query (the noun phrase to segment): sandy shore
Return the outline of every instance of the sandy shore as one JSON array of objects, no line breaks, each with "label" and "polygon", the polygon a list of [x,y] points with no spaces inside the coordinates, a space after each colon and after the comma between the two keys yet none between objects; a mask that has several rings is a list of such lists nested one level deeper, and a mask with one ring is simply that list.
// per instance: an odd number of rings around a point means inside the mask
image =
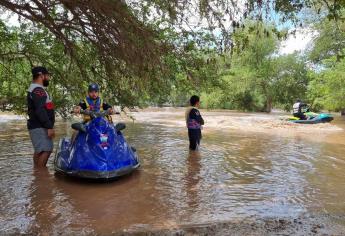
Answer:
[{"label": "sandy shore", "polygon": [[323,216],[310,216],[294,218],[268,218],[264,219],[260,218],[256,219],[255,218],[241,219],[225,222],[208,223],[189,225],[168,225],[165,227],[155,227],[153,226],[151,230],[148,230],[146,225],[135,225],[131,228],[123,231],[115,233],[115,235],[134,235],[138,236],[145,235],[163,235],[167,236],[184,235],[190,236],[203,235],[213,235],[217,236],[230,235],[253,235],[257,236],[266,235],[337,235],[345,235],[345,218],[343,215],[342,223],[337,222],[329,216],[325,215]]}]

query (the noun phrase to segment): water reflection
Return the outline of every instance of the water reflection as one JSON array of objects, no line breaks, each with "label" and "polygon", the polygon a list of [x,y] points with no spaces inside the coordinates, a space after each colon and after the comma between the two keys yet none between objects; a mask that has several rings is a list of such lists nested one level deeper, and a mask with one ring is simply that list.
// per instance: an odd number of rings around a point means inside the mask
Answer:
[{"label": "water reflection", "polygon": [[185,183],[185,189],[187,197],[187,204],[190,210],[193,211],[197,210],[199,208],[200,200],[199,192],[200,186],[199,188],[199,183],[201,179],[200,172],[201,168],[201,164],[200,162],[201,156],[199,151],[189,151],[187,159],[187,172],[183,182]]},{"label": "water reflection", "polygon": [[30,203],[27,209],[27,217],[31,218],[33,223],[30,225],[29,232],[33,234],[49,235],[52,231],[52,227],[54,224],[54,219],[55,215],[54,210],[54,196],[53,192],[54,190],[52,185],[53,181],[51,176],[47,168],[42,168],[33,170],[33,179],[29,188],[30,190],[29,195]]}]

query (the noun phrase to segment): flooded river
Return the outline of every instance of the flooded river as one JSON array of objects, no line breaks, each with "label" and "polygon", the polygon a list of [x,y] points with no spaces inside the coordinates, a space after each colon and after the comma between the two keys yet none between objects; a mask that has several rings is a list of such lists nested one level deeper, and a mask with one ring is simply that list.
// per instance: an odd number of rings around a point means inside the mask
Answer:
[{"label": "flooded river", "polygon": [[[124,132],[125,137],[137,150],[142,162],[141,168],[131,175],[109,183],[88,183],[54,175],[53,158],[50,158],[47,172],[35,172],[32,167],[32,148],[24,120],[1,120],[0,125],[0,235],[4,234],[85,235],[140,232],[168,232],[173,229],[183,229],[196,230],[205,227],[228,227],[227,222],[233,227],[244,227],[244,231],[238,228],[236,232],[245,232],[254,235],[261,230],[258,222],[264,222],[266,228],[269,220],[282,219],[276,223],[285,230],[291,227],[296,231],[285,231],[303,234],[307,232],[345,235],[345,120],[339,117],[330,124],[312,125],[296,125],[282,121],[278,115],[251,114],[228,112],[203,112],[205,123],[200,153],[189,153],[187,135],[183,118],[183,108],[133,113],[134,122],[127,120],[127,128]],[[56,145],[60,137],[71,134],[70,122],[58,121],[56,128],[57,132]],[[297,229],[298,224],[308,225]],[[125,119],[115,116],[114,120]]]}]

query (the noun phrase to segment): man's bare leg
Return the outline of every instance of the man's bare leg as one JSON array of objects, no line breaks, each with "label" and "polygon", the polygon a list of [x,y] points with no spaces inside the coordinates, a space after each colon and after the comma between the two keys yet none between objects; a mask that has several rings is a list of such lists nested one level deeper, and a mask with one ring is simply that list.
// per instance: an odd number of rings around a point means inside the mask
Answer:
[{"label": "man's bare leg", "polygon": [[47,152],[48,151],[44,151],[37,154],[34,154],[34,166],[35,168],[39,168],[46,167],[47,162],[52,152],[51,151]]},{"label": "man's bare leg", "polygon": [[33,158],[34,166],[35,168],[38,164],[38,160],[41,153],[34,153]]}]

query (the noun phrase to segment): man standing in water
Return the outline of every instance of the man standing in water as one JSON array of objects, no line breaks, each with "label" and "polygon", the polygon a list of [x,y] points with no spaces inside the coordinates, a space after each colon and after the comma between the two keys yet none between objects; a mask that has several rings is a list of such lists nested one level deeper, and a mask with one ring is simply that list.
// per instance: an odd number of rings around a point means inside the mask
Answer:
[{"label": "man standing in water", "polygon": [[32,70],[33,80],[27,92],[27,96],[28,114],[29,118],[27,122],[27,125],[34,150],[33,160],[35,168],[41,168],[46,166],[48,159],[53,149],[53,139],[55,135],[54,128],[55,118],[54,105],[49,95],[45,89],[49,84],[50,77],[49,73],[45,67],[34,67]]},{"label": "man standing in water", "polygon": [[198,150],[199,144],[200,146],[200,141],[202,137],[201,132],[202,125],[204,125],[204,121],[198,109],[200,105],[200,99],[198,96],[194,95],[190,98],[190,107],[188,107],[185,114],[186,124],[188,129],[189,143],[189,149],[195,151],[193,150]]}]

